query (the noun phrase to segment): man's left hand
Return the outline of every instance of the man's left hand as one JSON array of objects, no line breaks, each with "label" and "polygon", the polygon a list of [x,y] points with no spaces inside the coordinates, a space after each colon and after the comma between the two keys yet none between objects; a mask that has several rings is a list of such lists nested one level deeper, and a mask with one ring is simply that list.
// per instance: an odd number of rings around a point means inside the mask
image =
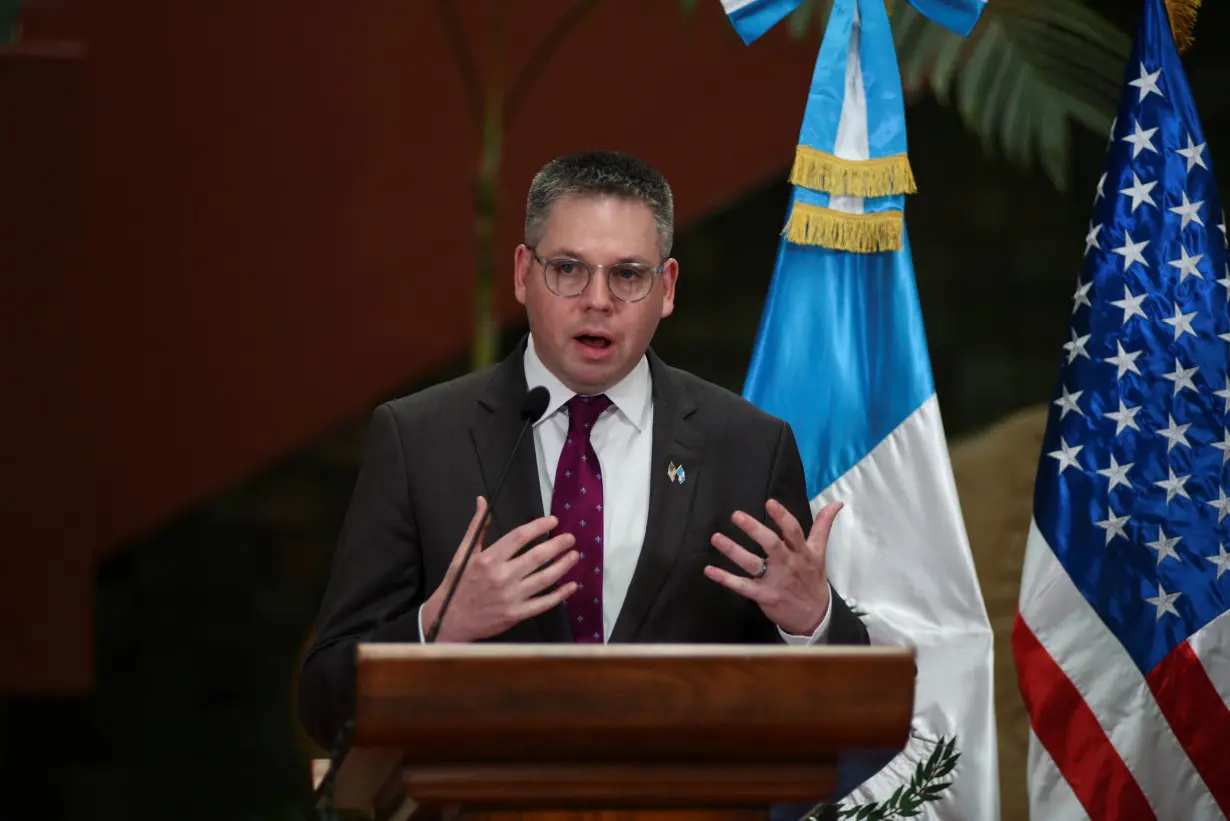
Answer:
[{"label": "man's left hand", "polygon": [[723,534],[715,533],[711,538],[712,545],[752,578],[740,577],[713,566],[706,566],[705,572],[708,578],[757,603],[768,618],[782,630],[792,635],[809,636],[822,624],[830,605],[830,592],[826,569],[827,544],[834,519],[843,506],[840,502],[828,504],[818,514],[809,533],[805,535],[797,519],[781,503],[771,499],[766,504],[766,510],[781,532],[781,537],[767,526],[743,511],[735,511],[731,521],[764,549],[764,560]]}]

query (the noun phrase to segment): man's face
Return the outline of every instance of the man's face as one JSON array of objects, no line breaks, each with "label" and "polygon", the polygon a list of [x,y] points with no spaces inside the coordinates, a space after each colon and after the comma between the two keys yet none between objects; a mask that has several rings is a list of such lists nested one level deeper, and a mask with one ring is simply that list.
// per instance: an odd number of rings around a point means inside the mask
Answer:
[{"label": "man's face", "polygon": [[[665,261],[662,274],[655,274],[649,295],[637,302],[625,302],[615,297],[607,283],[611,265],[636,262],[655,270],[659,264],[658,238],[651,208],[643,202],[610,196],[582,196],[556,201],[549,214],[537,249],[519,245],[515,254],[514,288],[517,300],[525,305],[536,352],[547,368],[572,390],[582,394],[603,393],[630,372],[647,349],[660,320],[672,313],[678,269],[675,259]],[[564,257],[584,261],[593,271],[588,285],[578,297],[562,297],[548,289],[543,266],[535,257],[546,259]]]}]

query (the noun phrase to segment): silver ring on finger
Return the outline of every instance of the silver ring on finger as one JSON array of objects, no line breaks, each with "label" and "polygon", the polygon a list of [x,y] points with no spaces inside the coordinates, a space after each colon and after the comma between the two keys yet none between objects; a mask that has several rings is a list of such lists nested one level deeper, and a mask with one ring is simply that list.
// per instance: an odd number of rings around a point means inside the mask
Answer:
[{"label": "silver ring on finger", "polygon": [[768,561],[767,557],[762,557],[759,569],[751,575],[751,579],[760,579],[766,575],[768,567]]}]

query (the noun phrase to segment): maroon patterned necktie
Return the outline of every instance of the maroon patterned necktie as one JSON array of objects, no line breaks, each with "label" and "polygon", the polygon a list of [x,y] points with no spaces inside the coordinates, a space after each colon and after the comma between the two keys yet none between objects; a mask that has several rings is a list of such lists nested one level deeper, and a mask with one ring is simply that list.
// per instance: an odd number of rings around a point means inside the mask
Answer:
[{"label": "maroon patterned necktie", "polygon": [[579,588],[565,603],[574,640],[579,643],[602,643],[604,634],[602,605],[603,539],[603,494],[600,465],[590,439],[593,426],[603,411],[613,403],[606,395],[574,396],[568,403],[569,431],[557,466],[550,513],[558,519],[557,533],[572,533],[576,539],[573,549],[579,553],[579,560],[560,582],[577,581]]}]

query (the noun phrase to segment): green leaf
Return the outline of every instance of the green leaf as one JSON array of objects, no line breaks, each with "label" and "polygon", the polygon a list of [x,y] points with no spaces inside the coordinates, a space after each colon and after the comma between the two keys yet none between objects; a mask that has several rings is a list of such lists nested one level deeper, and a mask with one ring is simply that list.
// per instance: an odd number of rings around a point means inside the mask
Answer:
[{"label": "green leaf", "polygon": [[1001,73],[997,68],[1001,61],[998,55],[1003,37],[1002,28],[996,20],[975,44],[968,61],[957,79],[957,108],[963,120],[967,122],[981,120],[981,104],[986,98],[987,87],[993,83],[995,76]]},{"label": "green leaf", "polygon": [[966,127],[978,137],[987,151],[997,147],[1010,162],[1026,168],[1039,161],[1053,184],[1062,189],[1066,184],[1071,158],[1071,124],[1079,125],[1103,135],[1117,106],[1131,39],[1080,0],[995,0],[988,4],[970,37],[965,40],[927,20],[911,6],[900,4],[892,19],[904,90],[910,94],[928,85],[941,104],[954,106]]},{"label": "green leaf", "polygon": [[934,41],[929,47],[934,50],[936,57],[931,70],[931,87],[937,99],[944,105],[950,105],[950,85],[968,45],[959,37],[937,27],[929,38]]},{"label": "green leaf", "polygon": [[933,778],[937,779],[945,777],[952,772],[959,760],[960,756],[959,755],[951,755],[943,761],[933,774]]},{"label": "green leaf", "polygon": [[19,13],[23,0],[0,0],[0,45],[6,45],[15,41],[20,31],[19,20]]},{"label": "green leaf", "polygon": [[815,5],[814,0],[808,0],[803,3],[793,12],[788,16],[788,24],[790,32],[797,38],[803,37],[806,33],[815,9]]},{"label": "green leaf", "polygon": [[927,762],[926,769],[929,777],[939,765],[946,757],[946,740],[942,738],[936,743],[935,748]]}]

